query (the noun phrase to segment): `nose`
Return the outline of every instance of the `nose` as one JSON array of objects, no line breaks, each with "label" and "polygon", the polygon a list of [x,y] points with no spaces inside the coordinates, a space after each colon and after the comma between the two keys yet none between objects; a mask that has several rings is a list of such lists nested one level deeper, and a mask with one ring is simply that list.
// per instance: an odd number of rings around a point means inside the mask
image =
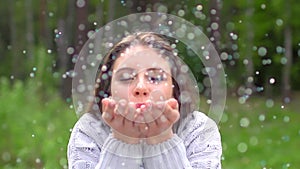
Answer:
[{"label": "nose", "polygon": [[148,89],[144,79],[142,78],[138,78],[138,81],[134,89],[133,90],[133,95],[136,97],[145,97],[149,96],[149,89]]}]

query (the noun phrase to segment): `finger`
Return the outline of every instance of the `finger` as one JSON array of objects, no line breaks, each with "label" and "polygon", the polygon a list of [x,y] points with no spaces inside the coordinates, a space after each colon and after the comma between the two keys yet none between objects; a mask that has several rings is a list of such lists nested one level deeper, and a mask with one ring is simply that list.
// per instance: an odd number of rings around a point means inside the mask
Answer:
[{"label": "finger", "polygon": [[152,103],[150,100],[146,102],[145,108],[141,107],[142,109],[142,115],[144,118],[144,122],[147,123],[151,123],[155,121],[155,120],[154,116],[152,112],[153,108]]},{"label": "finger", "polygon": [[134,115],[133,107],[133,103],[129,102],[128,104],[127,101],[121,101],[120,104],[120,108],[121,106],[120,110],[124,111],[120,114],[122,115],[124,119],[123,118],[123,123],[125,128],[128,127],[132,127],[130,128],[134,127],[134,121],[132,120]]},{"label": "finger", "polygon": [[[155,120],[149,123],[146,123],[148,127],[148,129],[146,133],[145,133],[147,137],[152,137],[160,135],[162,133],[169,128],[173,127],[172,126],[172,125],[169,121],[164,114],[167,110],[167,106],[166,102],[156,102],[152,107],[151,113],[152,112],[153,112],[152,117]],[[142,127],[141,130],[143,129]]]},{"label": "finger", "polygon": [[109,125],[111,128],[117,130],[115,131],[119,131],[119,132],[124,130],[125,129],[124,126],[124,117],[122,115],[115,113],[112,119],[109,123]]},{"label": "finger", "polygon": [[111,111],[113,111],[115,107],[116,103],[113,99],[105,98],[103,100],[102,98],[102,103],[103,107],[102,105],[102,111],[106,112]]},{"label": "finger", "polygon": [[120,114],[124,116],[125,116],[127,109],[127,101],[125,99],[121,99],[123,100],[118,101],[115,112],[118,114]]},{"label": "finger", "polygon": [[102,100],[102,117],[106,122],[110,123],[113,119],[114,118],[113,111],[114,104],[113,101],[112,103],[110,99],[106,98]]},{"label": "finger", "polygon": [[179,109],[178,101],[176,99],[172,98],[168,100],[167,103],[170,107],[172,109],[173,109],[167,118],[174,123],[178,120],[180,116]]},{"label": "finger", "polygon": [[138,126],[138,131],[141,133],[140,137],[142,138],[146,138],[148,136],[149,126],[145,123],[136,123],[137,128]]},{"label": "finger", "polygon": [[179,110],[178,109],[178,101],[176,99],[172,98],[166,101],[169,106],[173,109]]},{"label": "finger", "polygon": [[110,111],[113,107],[113,119],[114,117],[113,122],[115,127],[118,128],[122,128],[124,124],[124,115],[121,114],[124,109],[126,109],[126,104],[125,106],[123,101],[119,102],[118,101],[118,105],[115,101],[111,101],[113,102],[110,102],[109,109]]},{"label": "finger", "polygon": [[115,108],[116,104],[115,100],[111,99],[109,99],[108,109],[109,108],[113,110]]},{"label": "finger", "polygon": [[137,108],[135,111],[134,116],[134,120],[133,118],[134,122],[139,123],[145,123],[145,121],[144,116],[142,111],[145,111],[140,108]]},{"label": "finger", "polygon": [[157,102],[151,107],[153,107],[151,113],[152,111],[152,115],[155,120],[156,120],[162,115],[165,110],[166,106],[166,103],[164,102]]},{"label": "finger", "polygon": [[108,124],[110,124],[113,118],[113,117],[110,113],[106,112],[103,112],[102,115],[103,120]]},{"label": "finger", "polygon": [[[164,122],[168,121],[169,122],[173,124],[174,123],[179,119],[180,114],[178,110],[177,109],[173,109],[169,104],[167,104],[164,112],[160,118],[161,121]],[[176,106],[175,104],[174,106]]]},{"label": "finger", "polygon": [[109,103],[109,99],[107,98],[105,98],[101,100],[102,108],[102,112],[106,111],[107,108]]},{"label": "finger", "polygon": [[126,119],[130,121],[134,121],[135,119],[136,110],[135,109],[135,104],[133,102],[129,102],[127,105],[127,107],[124,115]]}]

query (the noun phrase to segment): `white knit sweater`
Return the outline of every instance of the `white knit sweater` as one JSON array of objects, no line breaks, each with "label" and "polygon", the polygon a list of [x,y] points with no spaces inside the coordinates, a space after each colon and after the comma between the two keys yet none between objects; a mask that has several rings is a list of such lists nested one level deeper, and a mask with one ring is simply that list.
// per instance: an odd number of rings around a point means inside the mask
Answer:
[{"label": "white knit sweater", "polygon": [[221,157],[222,151],[220,134],[217,126],[214,121],[209,118],[204,114],[200,112],[192,112],[179,126],[178,132],[170,139],[157,145],[149,145],[143,142],[139,144],[127,144],[112,137],[109,127],[89,113],[84,114],[75,125],[72,131],[68,146],[68,164],[70,169],[141,169],[221,169]]}]

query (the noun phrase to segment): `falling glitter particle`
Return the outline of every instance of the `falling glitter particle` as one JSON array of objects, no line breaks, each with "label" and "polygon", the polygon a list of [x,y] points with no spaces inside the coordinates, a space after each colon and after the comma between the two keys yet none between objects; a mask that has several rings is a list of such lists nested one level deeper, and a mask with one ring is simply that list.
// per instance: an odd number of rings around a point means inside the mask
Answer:
[{"label": "falling glitter particle", "polygon": [[247,151],[248,147],[246,143],[242,142],[238,144],[237,148],[239,152],[244,153]]},{"label": "falling glitter particle", "polygon": [[203,9],[203,6],[199,4],[199,6],[198,4],[196,8],[199,12],[200,11]]},{"label": "falling glitter particle", "polygon": [[258,119],[260,119],[258,120],[262,122],[263,120],[264,122],[266,118],[264,114],[260,114],[262,115],[259,115]]},{"label": "falling glitter particle", "polygon": [[270,84],[274,84],[275,82],[275,78],[270,78],[269,80]]},{"label": "falling glitter particle", "polygon": [[240,126],[245,128],[249,126],[250,122],[250,120],[246,117],[245,117],[241,119],[240,122]]},{"label": "falling glitter particle", "polygon": [[261,56],[265,56],[267,53],[267,49],[264,47],[259,47],[258,51],[258,55]]},{"label": "falling glitter particle", "polygon": [[266,104],[267,107],[270,108],[274,106],[274,101],[271,99],[267,99]]}]

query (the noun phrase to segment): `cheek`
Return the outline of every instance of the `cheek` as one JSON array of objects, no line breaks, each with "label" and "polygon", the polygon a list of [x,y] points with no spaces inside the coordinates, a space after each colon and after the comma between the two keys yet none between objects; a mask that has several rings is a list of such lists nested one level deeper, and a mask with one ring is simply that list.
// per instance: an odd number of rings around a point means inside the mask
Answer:
[{"label": "cheek", "polygon": [[152,89],[152,91],[157,91],[155,92],[160,91],[158,92],[162,94],[165,99],[169,99],[173,97],[173,91],[172,84],[170,83],[164,83],[157,86],[154,86]]},{"label": "cheek", "polygon": [[172,98],[173,94],[173,89],[172,84],[168,83],[166,85],[165,83],[163,87],[162,88],[162,89],[164,92],[167,98]]},{"label": "cheek", "polygon": [[128,97],[129,86],[127,85],[115,83],[112,83],[111,88],[111,94],[112,98],[116,99],[114,100],[127,99]]}]

